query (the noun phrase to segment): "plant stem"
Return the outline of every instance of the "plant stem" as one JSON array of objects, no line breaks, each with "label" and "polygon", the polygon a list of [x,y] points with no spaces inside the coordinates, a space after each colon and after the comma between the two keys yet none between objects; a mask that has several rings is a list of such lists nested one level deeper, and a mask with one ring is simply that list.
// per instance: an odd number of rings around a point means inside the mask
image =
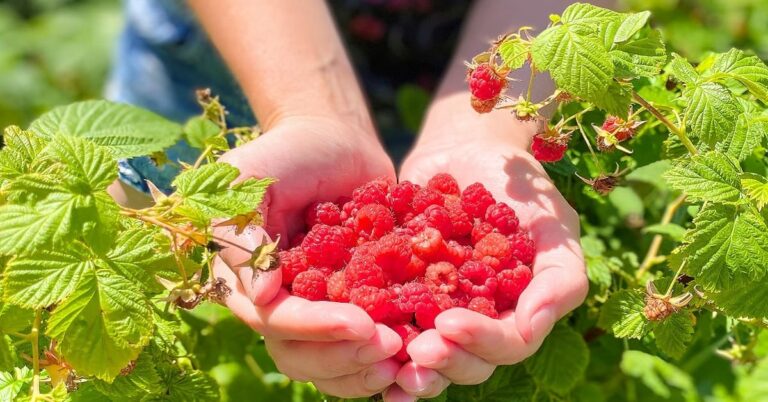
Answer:
[{"label": "plant stem", "polygon": [[667,119],[662,113],[643,98],[640,95],[633,91],[632,98],[647,110],[666,126],[675,134],[676,134],[682,143],[691,155],[696,155],[698,152],[696,148],[682,129]]},{"label": "plant stem", "polygon": [[591,155],[593,159],[601,174],[605,172],[600,161],[593,149],[590,139],[587,137],[584,129],[581,122],[581,114],[575,120],[581,135],[587,145]]},{"label": "plant stem", "polygon": [[41,310],[35,310],[35,317],[30,334],[29,339],[32,344],[33,381],[31,389],[31,401],[35,402],[40,395],[40,373],[39,350],[39,334],[41,322]]},{"label": "plant stem", "polygon": [[213,150],[213,146],[212,145],[208,145],[203,151],[197,159],[194,164],[192,168],[195,169],[199,168],[202,163],[206,158]]},{"label": "plant stem", "polygon": [[[657,255],[663,240],[663,236],[657,233],[652,240],[651,245],[635,275],[636,280],[640,280],[647,271],[650,268],[657,263]],[[682,206],[686,199],[686,194],[681,194],[667,206],[661,220],[660,224],[669,224],[675,212]]]},{"label": "plant stem", "polygon": [[676,281],[676,278],[678,278],[684,268],[686,264],[686,263],[685,259],[680,265],[680,266],[675,274],[672,279],[664,295],[666,297],[670,297],[672,293],[674,285]]},{"label": "plant stem", "polygon": [[526,99],[529,103],[531,99],[532,89],[533,85],[535,76],[535,69],[531,64],[530,69],[530,76],[527,90]]}]

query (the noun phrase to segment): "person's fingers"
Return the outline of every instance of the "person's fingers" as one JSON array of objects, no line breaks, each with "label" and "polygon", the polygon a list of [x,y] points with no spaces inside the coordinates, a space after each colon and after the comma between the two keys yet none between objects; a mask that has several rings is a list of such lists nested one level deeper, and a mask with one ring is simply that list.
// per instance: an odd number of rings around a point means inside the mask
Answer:
[{"label": "person's fingers", "polygon": [[281,372],[292,378],[304,381],[312,379],[330,379],[359,372],[372,364],[386,359],[396,354],[402,346],[402,340],[393,330],[382,324],[377,324],[375,334],[370,340],[362,341],[312,342],[276,340],[266,338],[267,349]]},{"label": "person's fingers", "polygon": [[465,385],[482,383],[490,377],[496,366],[473,354],[466,351],[454,343],[442,337],[437,330],[432,329],[422,333],[409,343],[407,350],[411,360],[419,366],[435,370],[441,374],[453,383]]},{"label": "person's fingers", "polygon": [[323,301],[312,301],[289,295],[285,289],[281,290],[271,303],[265,306],[255,306],[245,293],[242,285],[233,272],[222,264],[214,267],[214,276],[224,279],[231,291],[226,300],[226,305],[243,321],[257,331],[269,337],[280,339],[310,341],[367,340],[373,337],[376,331],[375,324],[365,311],[355,305]]},{"label": "person's fingers", "polygon": [[370,396],[381,392],[392,384],[393,384],[401,365],[394,359],[388,359],[374,364],[367,368],[357,373],[326,380],[314,380],[313,382],[317,389],[326,394],[332,395],[344,398],[357,398]]},{"label": "person's fingers", "polygon": [[395,383],[383,392],[383,402],[417,402],[418,397],[409,394],[396,384]]},{"label": "person's fingers", "polygon": [[396,383],[402,390],[411,395],[424,398],[429,398],[437,396],[446,388],[450,385],[450,381],[435,370],[423,367],[411,361],[402,366],[397,375]]}]

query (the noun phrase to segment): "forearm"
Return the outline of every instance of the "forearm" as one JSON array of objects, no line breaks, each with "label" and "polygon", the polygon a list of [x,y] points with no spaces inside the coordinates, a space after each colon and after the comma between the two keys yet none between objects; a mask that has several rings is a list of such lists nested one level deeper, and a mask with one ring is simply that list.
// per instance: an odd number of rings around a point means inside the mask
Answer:
[{"label": "forearm", "polygon": [[203,0],[188,0],[191,6],[243,89],[262,127],[268,129],[283,118],[306,115],[339,119],[359,127],[372,135],[374,131],[361,90],[325,2],[318,0],[229,0],[225,1]]}]

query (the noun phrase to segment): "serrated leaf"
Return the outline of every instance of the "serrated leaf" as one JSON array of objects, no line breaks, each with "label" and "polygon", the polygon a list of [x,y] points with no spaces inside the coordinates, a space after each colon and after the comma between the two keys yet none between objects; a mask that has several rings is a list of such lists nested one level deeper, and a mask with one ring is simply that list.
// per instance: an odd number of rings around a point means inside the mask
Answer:
[{"label": "serrated leaf", "polygon": [[185,197],[190,197],[199,194],[213,194],[226,191],[234,179],[238,177],[239,171],[231,165],[224,163],[212,163],[193,169],[186,170],[177,176],[173,183],[176,188],[177,193]]},{"label": "serrated leaf", "polygon": [[640,182],[646,183],[658,188],[664,189],[667,187],[665,181],[662,180],[663,176],[672,166],[669,160],[660,160],[640,167],[635,169],[626,175],[626,179],[629,181]]},{"label": "serrated leaf", "polygon": [[691,87],[686,87],[683,93],[688,102],[686,109],[686,117],[690,130],[689,134],[700,139],[711,146],[726,139],[733,134],[739,115],[743,112],[743,108],[734,95],[724,86],[718,83],[710,82],[705,82]]},{"label": "serrated leaf", "polygon": [[737,80],[749,90],[754,95],[758,98],[764,101],[768,101],[768,68],[762,60],[756,56],[747,54],[741,50],[737,49],[732,49],[725,53],[717,54],[709,71],[709,77],[716,79],[727,78]]},{"label": "serrated leaf", "polygon": [[505,40],[498,46],[498,53],[502,60],[505,66],[513,70],[522,67],[525,62],[527,61],[530,50],[530,43],[522,41],[520,37],[516,36]]},{"label": "serrated leaf", "polygon": [[668,223],[666,224],[656,224],[647,226],[643,229],[643,233],[658,234],[664,235],[668,237],[672,240],[678,242],[682,240],[686,232],[686,229],[679,225],[672,223]]},{"label": "serrated leaf", "polygon": [[667,59],[666,49],[658,30],[650,30],[646,36],[623,43],[617,45],[609,52],[612,62],[615,67],[615,71],[614,76],[622,78],[630,78],[636,76],[652,77],[658,74],[665,63]]},{"label": "serrated leaf", "polygon": [[187,402],[215,402],[219,401],[219,387],[215,380],[207,374],[201,371],[195,370],[179,372],[178,371],[162,373],[165,389],[159,393],[144,399],[148,401]]},{"label": "serrated leaf", "polygon": [[156,393],[161,390],[161,379],[156,369],[155,369],[152,355],[145,351],[139,357],[136,361],[134,367],[128,375],[122,375],[116,378],[112,383],[108,383],[101,380],[94,380],[94,386],[98,391],[108,397],[114,402],[128,402],[137,400],[146,395]]},{"label": "serrated leaf", "polygon": [[31,166],[40,152],[45,146],[46,142],[38,136],[33,133],[28,131],[24,131],[17,127],[13,126],[6,128],[3,138],[5,145],[0,151],[0,180],[7,179],[11,179],[31,171]]},{"label": "serrated leaf", "polygon": [[501,366],[497,367],[492,376],[484,383],[473,386],[451,385],[448,390],[448,402],[454,402],[480,401],[487,402],[517,402],[530,401],[533,396],[535,389],[535,384],[522,365],[518,364],[513,366]]},{"label": "serrated leaf", "polygon": [[741,185],[744,191],[750,199],[755,203],[757,208],[760,210],[768,203],[768,179],[759,175],[751,173],[742,173],[741,178]]},{"label": "serrated leaf", "polygon": [[632,338],[639,339],[646,333],[648,326],[648,321],[644,315],[643,309],[645,305],[642,294],[636,291],[628,290],[625,289],[612,294],[608,301],[603,305],[598,322],[598,326],[611,331],[617,338]]},{"label": "serrated leaf", "polygon": [[612,20],[617,20],[621,18],[621,14],[611,10],[586,3],[574,3],[565,9],[561,16],[561,21],[564,23],[579,24],[596,26],[597,25],[604,24]]},{"label": "serrated leaf", "polygon": [[696,155],[678,161],[672,169],[666,172],[664,176],[670,186],[686,193],[691,200],[696,200],[733,203],[739,200],[741,193],[741,186],[739,178],[740,169],[722,153],[712,151],[705,154]]},{"label": "serrated leaf", "polygon": [[688,85],[694,85],[699,79],[699,75],[690,63],[686,59],[675,53],[672,53],[672,59],[668,66],[669,72],[678,80]]},{"label": "serrated leaf", "polygon": [[142,228],[131,228],[120,233],[116,240],[113,248],[105,255],[103,264],[133,282],[141,285],[144,290],[155,291],[162,289],[154,277],[154,273],[161,271],[174,264],[171,254],[166,251],[161,251],[161,247],[155,240],[155,232]]},{"label": "serrated leaf", "polygon": [[64,166],[62,170],[71,183],[67,183],[67,187],[81,194],[93,193],[98,190],[105,190],[117,177],[117,162],[107,149],[82,138],[62,135],[55,135],[43,151],[44,154],[49,155]]},{"label": "serrated leaf", "polygon": [[653,330],[657,347],[665,354],[675,359],[679,359],[685,352],[693,337],[693,322],[694,318],[692,313],[688,311],[680,311],[668,317],[657,324]]},{"label": "serrated leaf", "polygon": [[191,146],[200,149],[204,149],[207,140],[218,135],[221,131],[220,127],[212,121],[204,117],[196,116],[187,121],[184,127],[184,134],[187,141]]},{"label": "serrated leaf", "polygon": [[727,314],[732,316],[762,319],[768,318],[768,280],[764,278],[758,281],[751,281],[747,280],[734,283],[730,286],[719,291],[708,294],[708,297],[722,310]]},{"label": "serrated leaf", "polygon": [[639,351],[629,350],[623,353],[622,359],[620,365],[622,371],[626,374],[631,377],[637,378],[656,395],[665,399],[671,397],[672,393],[670,387],[680,389],[686,396],[686,400],[697,400],[697,392],[692,379],[687,373],[675,366],[666,362],[659,358]]},{"label": "serrated leaf", "polygon": [[625,86],[611,80],[603,93],[592,100],[594,105],[612,115],[624,118],[627,118],[631,102],[631,87]]},{"label": "serrated leaf", "polygon": [[32,370],[26,367],[16,368],[11,372],[0,372],[0,401],[12,401],[33,381],[33,374]]},{"label": "serrated leaf", "polygon": [[83,276],[73,293],[55,308],[48,321],[47,335],[58,341],[58,350],[63,357],[81,375],[91,375],[106,381],[112,381],[129,362],[136,359],[144,346],[148,343],[153,330],[152,313],[149,304],[135,285],[120,276],[105,270],[99,270]]},{"label": "serrated leaf", "polygon": [[626,14],[617,30],[613,40],[618,43],[628,41],[646,25],[651,13],[648,11],[641,11],[643,12]]},{"label": "serrated leaf", "polygon": [[723,152],[738,161],[742,161],[752,154],[755,148],[759,146],[768,134],[768,123],[763,118],[746,113],[739,115],[733,134],[717,144],[716,149],[721,152]]},{"label": "serrated leaf", "polygon": [[[539,386],[553,391],[562,395],[570,391],[577,383],[583,379],[589,360],[589,350],[585,341],[579,333],[564,325],[557,325],[547,337],[538,351],[524,362],[526,369],[536,381]],[[566,349],[569,353],[562,353]]]},{"label": "serrated leaf", "polygon": [[50,138],[58,134],[83,137],[95,143],[109,148],[117,159],[146,155],[159,151],[171,146],[180,138],[182,131],[181,126],[156,114],[134,106],[101,100],[90,100],[55,108],[40,117],[31,124],[30,130],[44,137]]},{"label": "serrated leaf", "polygon": [[35,207],[16,205],[4,205],[0,206],[0,230],[0,253],[11,254],[20,254],[32,251],[36,248],[58,242],[66,238],[75,231],[72,220],[75,209],[81,198],[72,194],[57,193],[38,203]]}]

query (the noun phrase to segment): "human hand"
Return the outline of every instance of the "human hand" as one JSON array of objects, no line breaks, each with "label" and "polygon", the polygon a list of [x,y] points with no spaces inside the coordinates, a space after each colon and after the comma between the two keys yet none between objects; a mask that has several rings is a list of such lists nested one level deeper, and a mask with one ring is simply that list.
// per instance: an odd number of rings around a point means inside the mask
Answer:
[{"label": "human hand", "polygon": [[476,125],[472,122],[462,123],[446,119],[445,124],[427,124],[438,135],[422,134],[422,140],[403,165],[400,179],[422,184],[438,172],[452,173],[462,188],[479,181],[492,192],[497,201],[508,203],[517,212],[521,227],[528,229],[537,245],[537,255],[533,267],[534,279],[522,294],[514,311],[505,312],[496,320],[466,309],[454,308],[441,313],[435,321],[436,329],[425,331],[410,343],[407,350],[412,360],[401,369],[397,377],[397,387],[391,387],[385,394],[390,401],[409,401],[415,396],[426,397],[435,396],[451,383],[462,384],[476,384],[485,381],[498,365],[515,364],[525,359],[537,350],[558,319],[584,301],[588,286],[579,240],[578,216],[552,184],[541,165],[528,153],[526,144],[535,131],[535,126],[511,120],[505,122],[506,131],[489,133],[482,130],[495,125]]},{"label": "human hand", "polygon": [[[346,397],[368,396],[377,393],[393,383],[400,364],[389,358],[401,348],[402,342],[397,334],[385,326],[375,324],[363,310],[354,305],[328,302],[313,302],[290,295],[281,288],[281,270],[262,272],[256,275],[250,267],[239,264],[250,259],[250,254],[234,246],[220,252],[221,258],[214,263],[214,276],[225,279],[232,292],[225,303],[241,319],[264,336],[267,348],[281,372],[296,380],[311,381],[324,393]],[[242,179],[250,177],[272,177],[278,180],[269,190],[263,205],[265,228],[250,228],[237,237],[232,229],[217,230],[219,235],[251,251],[268,239],[267,234],[280,235],[283,243],[302,228],[304,209],[315,201],[335,200],[340,196],[350,194],[354,188],[375,178],[394,178],[394,168],[374,136],[362,133],[352,127],[324,118],[292,118],[277,124],[261,137],[226,154],[220,159],[240,168]]]}]

